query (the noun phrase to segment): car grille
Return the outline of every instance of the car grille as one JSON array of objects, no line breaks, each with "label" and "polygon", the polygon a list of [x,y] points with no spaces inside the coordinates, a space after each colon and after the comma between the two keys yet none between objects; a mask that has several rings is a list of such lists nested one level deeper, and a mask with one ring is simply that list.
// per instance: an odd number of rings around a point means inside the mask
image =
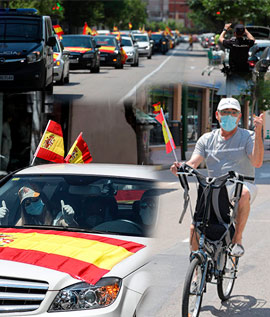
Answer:
[{"label": "car grille", "polygon": [[21,312],[26,312],[33,311],[38,309],[45,296],[49,286],[47,282],[40,281],[24,280],[18,279],[0,278],[0,313]]},{"label": "car grille", "polygon": [[24,68],[25,66],[25,62],[21,62],[25,60],[23,59],[19,59],[15,60],[7,60],[3,63],[0,62],[0,72],[10,72],[17,71]]}]

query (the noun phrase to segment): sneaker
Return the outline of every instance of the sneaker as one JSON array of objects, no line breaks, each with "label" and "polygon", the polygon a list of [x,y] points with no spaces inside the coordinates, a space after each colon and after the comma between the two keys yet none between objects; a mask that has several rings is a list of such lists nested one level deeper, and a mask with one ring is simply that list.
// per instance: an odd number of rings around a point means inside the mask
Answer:
[{"label": "sneaker", "polygon": [[233,245],[230,252],[230,255],[235,257],[239,257],[243,256],[245,252],[244,248],[241,244],[237,244],[237,243]]}]

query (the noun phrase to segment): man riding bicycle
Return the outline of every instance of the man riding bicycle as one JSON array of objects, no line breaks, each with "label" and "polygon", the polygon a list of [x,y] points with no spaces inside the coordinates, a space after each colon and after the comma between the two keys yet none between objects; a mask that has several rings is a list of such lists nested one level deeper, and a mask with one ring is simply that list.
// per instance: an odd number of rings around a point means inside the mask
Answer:
[{"label": "man riding bicycle", "polygon": [[[231,98],[224,98],[220,100],[215,116],[220,125],[220,129],[216,129],[201,136],[197,142],[193,153],[190,160],[186,163],[190,166],[196,169],[205,159],[208,171],[209,177],[217,177],[230,171],[234,171],[242,175],[253,177],[255,176],[255,167],[260,168],[263,162],[264,150],[262,136],[263,118],[263,114],[254,117],[254,132],[249,130],[244,129],[237,127],[241,117],[241,108],[238,100]],[[241,256],[245,253],[242,244],[242,235],[249,215],[250,207],[256,196],[257,191],[256,184],[244,180],[244,184],[241,197],[239,201],[238,210],[236,218],[235,233],[232,241],[233,245],[231,254],[234,256]],[[194,224],[192,224],[190,231],[190,243],[192,250],[198,250],[198,243],[195,234]],[[176,161],[170,168],[172,173],[176,175],[178,169],[182,164]],[[234,185],[227,186],[229,198],[233,199],[234,189]]]}]

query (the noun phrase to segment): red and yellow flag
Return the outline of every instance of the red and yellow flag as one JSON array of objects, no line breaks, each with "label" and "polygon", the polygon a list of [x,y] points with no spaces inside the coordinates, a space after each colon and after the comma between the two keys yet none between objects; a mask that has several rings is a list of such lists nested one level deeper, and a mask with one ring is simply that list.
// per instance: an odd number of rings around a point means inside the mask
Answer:
[{"label": "red and yellow flag", "polygon": [[155,118],[161,125],[162,123],[162,130],[164,139],[166,146],[166,153],[170,153],[172,150],[176,148],[175,144],[170,131],[163,113],[162,108],[159,114]]},{"label": "red and yellow flag", "polygon": [[132,29],[132,24],[133,23],[129,22],[129,29]]},{"label": "red and yellow flag", "polygon": [[128,56],[123,48],[121,46],[121,63],[124,64],[125,64],[126,60],[127,60]]},{"label": "red and yellow flag", "polygon": [[54,30],[57,35],[60,36],[64,34],[63,30],[60,25],[53,25]]},{"label": "red and yellow flag", "polygon": [[114,32],[118,31],[118,27],[116,26],[114,26],[113,29]]},{"label": "red and yellow flag", "polygon": [[88,27],[87,22],[85,22],[83,30],[83,34],[88,35],[90,34],[91,36],[92,32],[92,31],[90,27]]},{"label": "red and yellow flag", "polygon": [[155,114],[159,114],[161,110],[161,106],[160,102],[158,102],[152,105],[152,107],[154,107],[153,113]]},{"label": "red and yellow flag", "polygon": [[63,135],[61,125],[51,120],[50,119],[43,134],[43,135],[38,147],[34,155],[34,157],[38,157],[52,162],[60,163],[64,163],[64,150]]},{"label": "red and yellow flag", "polygon": [[94,36],[98,35],[98,33],[95,28],[94,28],[91,33],[92,36]]},{"label": "red and yellow flag", "polygon": [[74,278],[79,279],[91,284],[95,284],[100,278],[111,270],[118,263],[145,247],[144,245],[132,242],[90,234],[73,232],[63,232],[51,230],[18,229],[10,228],[1,228],[0,233],[0,260],[6,260],[29,264],[51,269],[66,273],[70,275]]},{"label": "red and yellow flag", "polygon": [[115,49],[115,47],[113,46],[101,46],[100,48],[99,46],[99,51],[102,52],[110,53],[114,53]]},{"label": "red and yellow flag", "polygon": [[92,157],[86,143],[82,137],[82,131],[77,138],[73,145],[69,151],[65,159],[65,162],[68,163],[89,163],[92,161]]}]

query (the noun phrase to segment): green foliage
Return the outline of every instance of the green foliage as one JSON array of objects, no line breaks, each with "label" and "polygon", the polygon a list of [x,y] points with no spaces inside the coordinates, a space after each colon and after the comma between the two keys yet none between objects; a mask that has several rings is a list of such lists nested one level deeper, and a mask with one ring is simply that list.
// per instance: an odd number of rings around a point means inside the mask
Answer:
[{"label": "green foliage", "polygon": [[[224,24],[230,22],[234,23],[241,22],[245,24],[262,25],[269,25],[270,17],[270,0],[233,0],[189,0],[189,6],[192,11],[190,15],[194,24],[198,27],[198,29],[216,32],[220,32]],[[221,14],[217,14],[218,11]]]},{"label": "green foliage", "polygon": [[[57,18],[61,20],[64,16],[64,14],[63,0],[41,0],[43,1],[37,0],[11,0],[9,3],[9,7],[12,8],[34,8],[38,10],[38,14],[43,15],[49,15],[53,17]],[[63,10],[52,10],[52,9],[58,1],[59,5],[60,4],[63,9]]]}]

